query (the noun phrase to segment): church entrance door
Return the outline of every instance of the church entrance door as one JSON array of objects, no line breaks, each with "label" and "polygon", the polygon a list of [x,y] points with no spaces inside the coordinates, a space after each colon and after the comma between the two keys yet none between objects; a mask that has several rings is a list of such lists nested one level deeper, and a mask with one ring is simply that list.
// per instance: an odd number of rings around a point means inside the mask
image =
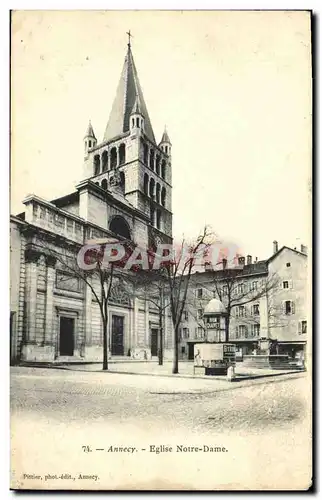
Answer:
[{"label": "church entrance door", "polygon": [[156,328],[152,328],[151,331],[151,356],[157,356],[158,354],[158,329]]},{"label": "church entrance door", "polygon": [[74,356],[74,332],[75,320],[74,318],[61,316],[60,319],[60,344],[59,346],[60,356]]},{"label": "church entrance door", "polygon": [[123,316],[112,315],[112,333],[111,350],[111,354],[114,355],[119,355],[123,356],[124,354],[124,320]]}]

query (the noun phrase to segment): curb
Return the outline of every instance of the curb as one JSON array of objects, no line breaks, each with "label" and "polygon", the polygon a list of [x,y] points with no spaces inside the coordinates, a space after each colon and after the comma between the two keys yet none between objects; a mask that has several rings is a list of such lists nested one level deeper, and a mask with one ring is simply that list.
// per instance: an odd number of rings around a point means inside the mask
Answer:
[{"label": "curb", "polygon": [[24,363],[17,366],[37,368],[56,369],[85,373],[99,373],[114,374],[127,375],[150,376],[157,377],[178,378],[198,380],[217,380],[229,383],[233,383],[264,378],[269,378],[306,372],[307,371],[302,369],[292,370],[285,370],[285,372],[239,376],[237,375],[232,381],[228,381],[225,375],[219,376],[198,376],[182,374],[164,374],[149,372],[139,372],[116,370],[111,370],[103,371],[102,369],[98,370],[90,370],[83,369],[75,370],[72,368],[73,364],[56,364]]}]

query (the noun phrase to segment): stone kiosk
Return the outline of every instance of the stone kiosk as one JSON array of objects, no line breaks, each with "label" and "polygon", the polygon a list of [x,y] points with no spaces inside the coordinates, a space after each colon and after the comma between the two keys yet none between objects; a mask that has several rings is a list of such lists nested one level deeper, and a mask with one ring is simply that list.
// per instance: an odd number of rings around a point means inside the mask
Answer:
[{"label": "stone kiosk", "polygon": [[206,328],[205,342],[194,345],[194,373],[198,372],[207,375],[227,375],[227,371],[230,366],[235,366],[235,357],[236,345],[225,342],[225,334],[226,310],[221,301],[217,299],[212,299],[205,308],[204,313],[204,320]]}]

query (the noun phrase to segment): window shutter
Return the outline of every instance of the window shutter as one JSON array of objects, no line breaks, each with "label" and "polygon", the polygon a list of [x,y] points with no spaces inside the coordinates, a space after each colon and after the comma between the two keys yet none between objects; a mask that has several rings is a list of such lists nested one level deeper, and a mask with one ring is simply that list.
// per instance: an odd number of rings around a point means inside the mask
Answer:
[{"label": "window shutter", "polygon": [[291,313],[294,314],[295,312],[295,304],[292,300],[291,305]]},{"label": "window shutter", "polygon": [[302,332],[302,323],[300,320],[298,323],[298,334],[301,334]]},{"label": "window shutter", "polygon": [[281,304],[281,314],[286,314],[286,309],[285,302],[284,300]]}]

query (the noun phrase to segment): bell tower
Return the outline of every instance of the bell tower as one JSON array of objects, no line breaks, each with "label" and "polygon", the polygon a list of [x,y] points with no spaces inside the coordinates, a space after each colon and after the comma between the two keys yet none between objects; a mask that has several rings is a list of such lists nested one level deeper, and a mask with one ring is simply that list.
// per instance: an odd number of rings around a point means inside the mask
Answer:
[{"label": "bell tower", "polygon": [[85,156],[87,156],[90,149],[94,148],[96,146],[97,142],[91,122],[90,120],[88,126],[86,133],[84,137],[84,142]]},{"label": "bell tower", "polygon": [[[133,57],[129,34],[129,40],[121,74],[102,142],[97,143],[91,124],[85,138],[85,151],[87,155],[84,166],[85,176],[105,190],[111,191],[116,179],[121,179],[119,183],[121,187],[118,194],[122,193],[124,201],[145,215],[149,221],[150,232],[155,232],[162,241],[168,242],[172,235],[172,227],[171,144],[167,131],[164,131],[161,142],[157,144]],[[89,148],[90,140],[94,149]]]}]

